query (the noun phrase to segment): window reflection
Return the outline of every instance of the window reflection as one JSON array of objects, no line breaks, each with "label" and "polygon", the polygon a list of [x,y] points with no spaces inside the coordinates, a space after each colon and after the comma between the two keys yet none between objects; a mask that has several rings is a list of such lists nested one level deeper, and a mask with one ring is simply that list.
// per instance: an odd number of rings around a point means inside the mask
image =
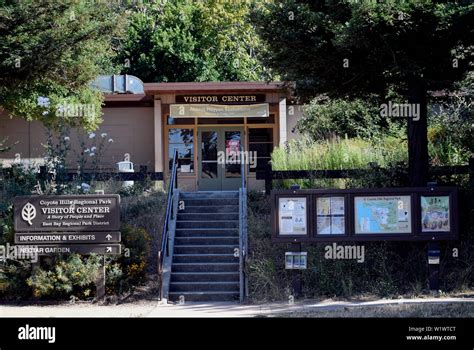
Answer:
[{"label": "window reflection", "polygon": [[194,173],[194,136],[193,129],[184,129],[176,128],[174,129],[169,129],[168,136],[168,143],[169,169],[171,170],[172,166],[174,151],[176,148],[178,151],[178,172],[183,173]]}]

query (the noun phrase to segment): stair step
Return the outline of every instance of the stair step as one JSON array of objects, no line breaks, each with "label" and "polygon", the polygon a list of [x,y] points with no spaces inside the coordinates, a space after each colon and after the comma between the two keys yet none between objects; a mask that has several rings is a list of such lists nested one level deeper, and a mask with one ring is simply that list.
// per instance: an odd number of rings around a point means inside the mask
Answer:
[{"label": "stair step", "polygon": [[173,254],[173,263],[205,263],[210,262],[214,263],[221,262],[239,262],[239,256],[235,257],[234,254]]},{"label": "stair step", "polygon": [[171,272],[171,282],[219,282],[230,281],[239,282],[239,272]]},{"label": "stair step", "polygon": [[175,246],[184,245],[239,245],[239,238],[237,237],[208,236],[204,237],[195,236],[193,237],[175,237]]},{"label": "stair step", "polygon": [[238,237],[239,235],[239,229],[224,229],[208,228],[206,229],[196,228],[194,229],[177,229],[174,237],[202,237],[215,236]]},{"label": "stair step", "polygon": [[180,195],[180,199],[192,199],[199,198],[197,199],[219,198],[238,198],[239,196],[239,192],[237,191],[201,191],[197,192],[181,192]]},{"label": "stair step", "polygon": [[212,301],[239,301],[239,293],[235,292],[230,292],[221,291],[217,292],[213,291],[202,291],[198,292],[169,292],[169,299],[172,301],[189,302]]},{"label": "stair step", "polygon": [[237,245],[175,245],[174,250],[174,254],[234,254],[235,249],[240,247]]},{"label": "stair step", "polygon": [[205,222],[210,221],[230,221],[239,219],[239,213],[178,213],[178,221],[203,221]]},{"label": "stair step", "polygon": [[188,206],[202,206],[223,205],[239,205],[239,199],[237,198],[195,198],[191,199],[183,199],[184,201],[185,207]]},{"label": "stair step", "polygon": [[194,292],[205,291],[203,292],[210,291],[227,291],[240,292],[240,287],[239,282],[171,282],[170,287],[170,292]]},{"label": "stair step", "polygon": [[192,213],[227,213],[229,212],[234,213],[239,211],[239,206],[237,205],[207,205],[201,206],[191,205],[187,205],[185,204],[184,210],[180,210],[178,214],[183,213],[187,213],[185,214]]},{"label": "stair step", "polygon": [[229,221],[177,221],[176,226],[178,229],[181,228],[239,228],[239,222],[240,221],[236,220]]},{"label": "stair step", "polygon": [[175,272],[234,272],[239,271],[239,263],[209,263],[172,263],[172,273]]}]

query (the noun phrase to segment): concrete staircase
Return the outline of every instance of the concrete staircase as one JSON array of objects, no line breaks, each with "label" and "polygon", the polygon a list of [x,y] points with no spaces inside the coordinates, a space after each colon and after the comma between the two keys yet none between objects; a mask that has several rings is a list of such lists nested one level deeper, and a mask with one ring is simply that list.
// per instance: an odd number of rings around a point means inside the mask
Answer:
[{"label": "concrete staircase", "polygon": [[235,249],[239,247],[239,191],[223,191],[221,192],[204,192],[180,193],[180,201],[184,201],[184,210],[179,210],[177,218],[169,295],[171,301],[198,301],[239,301],[239,257],[234,257]]}]

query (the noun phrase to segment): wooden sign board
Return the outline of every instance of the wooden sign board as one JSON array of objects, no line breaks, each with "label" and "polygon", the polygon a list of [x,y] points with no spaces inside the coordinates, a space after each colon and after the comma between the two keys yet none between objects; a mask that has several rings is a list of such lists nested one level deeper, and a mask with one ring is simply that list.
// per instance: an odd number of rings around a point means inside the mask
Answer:
[{"label": "wooden sign board", "polygon": [[80,232],[85,231],[89,232],[98,231],[119,231],[120,227],[120,209],[119,205],[120,199],[119,195],[55,195],[53,196],[23,196],[14,198],[14,226],[16,232],[61,232],[65,231]]}]

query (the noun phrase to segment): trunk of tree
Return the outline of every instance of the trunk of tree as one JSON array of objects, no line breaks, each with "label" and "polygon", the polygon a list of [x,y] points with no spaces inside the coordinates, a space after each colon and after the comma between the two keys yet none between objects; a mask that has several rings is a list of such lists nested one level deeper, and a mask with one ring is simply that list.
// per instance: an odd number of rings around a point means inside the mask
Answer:
[{"label": "trunk of tree", "polygon": [[408,138],[409,164],[409,182],[410,186],[426,186],[428,179],[428,168],[429,164],[428,151],[427,126],[427,90],[424,83],[419,79],[415,79],[409,81],[408,102],[411,104],[415,104],[419,105],[419,120],[414,120],[413,116],[408,119]]}]

